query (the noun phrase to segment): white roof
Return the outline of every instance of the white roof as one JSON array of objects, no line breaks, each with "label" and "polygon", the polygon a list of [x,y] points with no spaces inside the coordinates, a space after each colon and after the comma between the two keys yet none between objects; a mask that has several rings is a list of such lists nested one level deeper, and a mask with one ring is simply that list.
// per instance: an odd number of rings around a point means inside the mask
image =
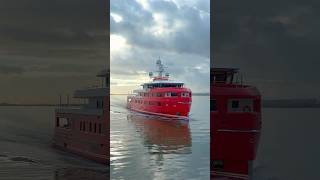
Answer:
[{"label": "white roof", "polygon": [[156,81],[152,81],[147,83],[142,84],[142,85],[151,84],[184,84],[184,83],[179,81],[165,80],[154,80]]}]

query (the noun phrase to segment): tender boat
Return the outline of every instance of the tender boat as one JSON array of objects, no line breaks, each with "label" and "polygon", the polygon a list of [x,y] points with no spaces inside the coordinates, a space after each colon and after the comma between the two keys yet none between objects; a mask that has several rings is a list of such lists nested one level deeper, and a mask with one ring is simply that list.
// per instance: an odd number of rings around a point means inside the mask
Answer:
[{"label": "tender boat", "polygon": [[154,77],[152,72],[149,73],[150,78],[152,78],[152,81],[147,83],[142,84],[143,88],[138,90],[134,90],[132,94],[127,97],[127,107],[131,110],[149,114],[162,116],[172,118],[184,119],[188,119],[191,106],[192,98],[192,93],[190,89],[185,87],[183,82],[173,81],[169,79],[169,73],[165,73],[164,66],[159,58],[156,63],[158,70],[157,69],[158,75]]},{"label": "tender boat", "polygon": [[261,127],[261,96],[258,90],[252,86],[242,84],[242,78],[235,78],[238,74],[238,69],[226,68],[211,68],[210,110],[211,128],[210,134],[211,136],[211,177],[213,178],[226,177],[232,179],[250,179],[252,176],[252,171],[253,161],[256,157],[257,147],[258,147]]}]

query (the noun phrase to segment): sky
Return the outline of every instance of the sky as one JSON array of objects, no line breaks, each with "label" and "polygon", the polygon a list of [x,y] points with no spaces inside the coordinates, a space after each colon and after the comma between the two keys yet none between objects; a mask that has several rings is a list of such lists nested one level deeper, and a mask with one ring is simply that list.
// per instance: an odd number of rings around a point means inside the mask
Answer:
[{"label": "sky", "polygon": [[19,103],[57,103],[59,94],[72,94],[73,90],[97,84],[99,81],[94,77],[98,71],[105,69],[108,63],[108,42],[109,34],[107,26],[108,22],[107,9],[107,2],[103,0],[92,1],[86,0],[2,0],[0,3],[0,80],[1,84],[0,93],[0,102]]},{"label": "sky", "polygon": [[214,33],[212,34],[213,42],[213,60],[211,66],[220,67],[233,67],[240,68],[246,82],[253,85],[257,86],[265,99],[286,98],[307,98],[320,97],[320,83],[319,74],[320,62],[319,58],[320,26],[319,22],[320,10],[319,12],[320,1],[312,0],[273,0],[263,1],[247,0],[243,1],[231,0],[215,0],[214,9]]},{"label": "sky", "polygon": [[110,19],[110,46],[111,93],[127,93],[138,88],[142,83],[150,81],[148,76],[148,72],[156,70],[156,59],[160,58],[170,74],[172,79],[183,81],[194,92],[209,92],[210,54],[210,0],[205,0],[111,0],[110,5],[111,16]]}]

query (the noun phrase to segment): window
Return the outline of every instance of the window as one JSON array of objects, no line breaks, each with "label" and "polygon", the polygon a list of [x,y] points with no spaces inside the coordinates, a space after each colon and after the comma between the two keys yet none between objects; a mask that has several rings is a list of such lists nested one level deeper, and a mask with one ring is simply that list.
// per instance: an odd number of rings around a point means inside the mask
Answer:
[{"label": "window", "polygon": [[178,94],[174,92],[171,92],[171,96],[176,96],[174,97],[178,96]]},{"label": "window", "polygon": [[189,93],[187,92],[182,92],[181,95],[181,97],[189,97]]},{"label": "window", "polygon": [[90,121],[89,127],[89,131],[92,132],[92,123]]},{"label": "window", "polygon": [[234,109],[239,108],[239,101],[237,100],[232,100],[232,108]]},{"label": "window", "polygon": [[171,93],[170,92],[166,92],[168,93],[165,93],[165,97],[171,97]]},{"label": "window", "polygon": [[157,106],[161,106],[161,102],[156,103],[159,105]]},{"label": "window", "polygon": [[96,122],[94,125],[94,133],[96,133]]},{"label": "window", "polygon": [[82,129],[82,121],[80,121],[80,132]]},{"label": "window", "polygon": [[157,97],[161,97],[161,93],[157,93],[156,95]]},{"label": "window", "polygon": [[253,99],[230,99],[228,102],[228,111],[231,112],[253,112],[253,106],[254,102]]},{"label": "window", "polygon": [[71,120],[69,118],[57,117],[56,122],[57,120],[56,125],[57,127],[61,127],[63,128],[70,129],[71,127]]},{"label": "window", "polygon": [[216,100],[210,100],[210,111],[217,111]]}]

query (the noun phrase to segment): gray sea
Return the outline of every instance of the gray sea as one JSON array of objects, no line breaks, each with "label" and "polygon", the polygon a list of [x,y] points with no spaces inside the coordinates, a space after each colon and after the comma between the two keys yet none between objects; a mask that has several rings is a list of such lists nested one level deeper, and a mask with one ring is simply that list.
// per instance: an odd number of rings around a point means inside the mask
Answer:
[{"label": "gray sea", "polygon": [[53,107],[8,107],[0,106],[0,179],[7,180],[62,180],[96,179],[109,179],[108,168],[104,165],[95,163],[77,156],[57,150],[51,147],[52,139],[53,135],[54,109]]},{"label": "gray sea", "polygon": [[313,180],[320,179],[319,169],[320,155],[320,145],[319,141],[320,133],[320,109],[318,108],[269,108],[265,108],[263,111],[263,123],[262,134],[257,158],[254,171],[256,180]]},{"label": "gray sea", "polygon": [[111,114],[110,129],[111,147],[110,151],[111,157],[111,179],[130,179],[134,180],[149,179],[157,179],[161,180],[174,179],[209,179],[210,159],[210,128],[209,105],[209,96],[194,96],[192,104],[191,113],[189,121],[184,120],[180,121],[153,116],[130,111],[126,108],[126,96],[111,96]]},{"label": "gray sea", "polygon": [[[204,96],[194,97],[192,106],[190,122],[182,121],[171,122],[166,119],[158,118],[128,111],[125,107],[125,97],[115,95],[111,100],[111,179],[209,179],[209,104],[203,103],[208,101],[208,97]],[[53,133],[54,107],[8,107],[0,106],[0,179],[8,180],[41,179],[46,180],[71,179],[109,179],[107,167],[68,153],[57,150],[51,147]],[[257,159],[254,163],[254,180],[311,180],[320,179],[318,164],[320,160],[320,147],[318,138],[320,134],[320,109],[312,108],[281,109],[265,108],[263,112],[263,129]]]}]

